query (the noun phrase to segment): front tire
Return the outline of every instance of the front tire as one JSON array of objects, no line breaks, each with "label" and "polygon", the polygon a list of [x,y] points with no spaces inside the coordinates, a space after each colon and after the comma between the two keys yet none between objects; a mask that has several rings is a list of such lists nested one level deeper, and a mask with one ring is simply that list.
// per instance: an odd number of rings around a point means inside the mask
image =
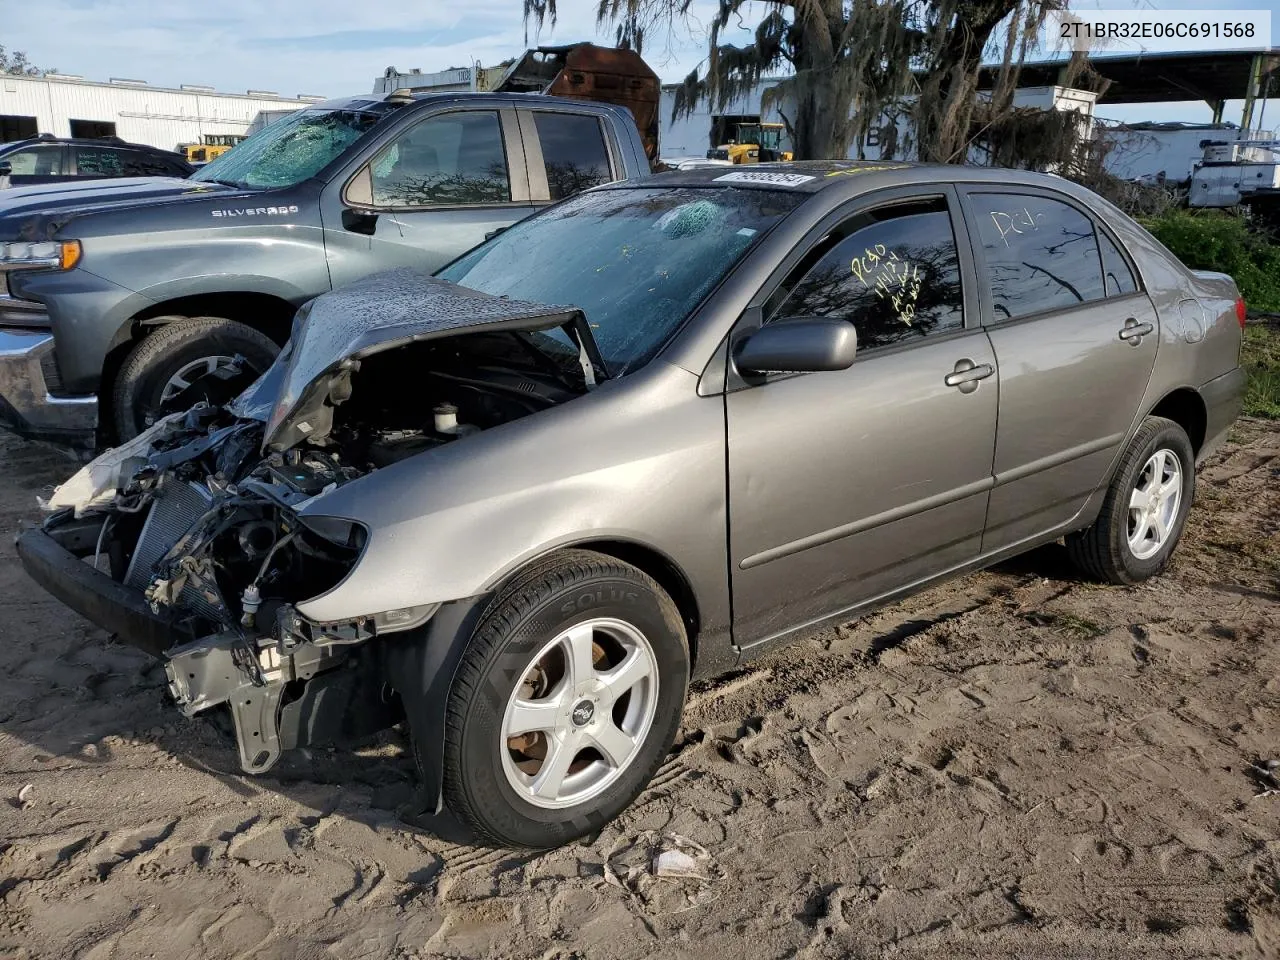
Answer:
[{"label": "front tire", "polygon": [[636,568],[604,555],[566,550],[520,576],[496,598],[479,623],[455,677],[448,704],[444,764],[444,802],[485,843],[505,847],[551,848],[597,831],[633,802],[663,761],[678,728],[690,670],[686,633],[674,603],[649,576]]},{"label": "front tire", "polygon": [[1145,418],[1121,460],[1094,525],[1065,539],[1070,558],[1082,572],[1094,579],[1119,584],[1133,584],[1157,575],[1165,569],[1182,534],[1195,491],[1194,453],[1186,432],[1177,423],[1157,416]]},{"label": "front tire", "polygon": [[[231,400],[272,364],[280,348],[266,335],[244,324],[219,317],[176,318],[145,337],[131,351],[117,375],[111,393],[117,441],[130,440],[162,416],[180,409],[193,393],[216,404]],[[244,359],[243,373],[224,379],[218,373],[232,370],[237,357]],[[208,386],[201,390],[201,377]]]}]

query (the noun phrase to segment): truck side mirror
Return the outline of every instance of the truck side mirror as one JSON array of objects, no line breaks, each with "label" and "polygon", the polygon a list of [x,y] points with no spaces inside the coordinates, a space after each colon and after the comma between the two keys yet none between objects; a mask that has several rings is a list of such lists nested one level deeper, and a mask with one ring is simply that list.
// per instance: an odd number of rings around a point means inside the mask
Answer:
[{"label": "truck side mirror", "polygon": [[350,232],[373,237],[376,231],[376,226],[378,219],[378,214],[349,208],[344,208],[341,216],[343,228]]}]

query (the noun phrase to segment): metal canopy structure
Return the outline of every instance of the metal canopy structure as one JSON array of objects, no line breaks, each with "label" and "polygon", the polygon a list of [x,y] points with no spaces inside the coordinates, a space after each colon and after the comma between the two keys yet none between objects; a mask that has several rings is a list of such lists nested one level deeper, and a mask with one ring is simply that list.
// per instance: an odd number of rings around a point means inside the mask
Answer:
[{"label": "metal canopy structure", "polygon": [[[1280,55],[1237,50],[1232,51],[1185,53],[1143,53],[1091,57],[1089,63],[1095,72],[1109,82],[1100,94],[1097,103],[1141,103],[1203,100],[1213,109],[1214,123],[1221,123],[1226,100],[1245,100],[1241,128],[1251,128],[1255,101],[1280,65]],[[1019,75],[1019,87],[1060,85],[1064,76],[1065,60],[1054,60],[1024,64]],[[991,89],[998,72],[998,67],[985,67],[979,81],[980,89]]]}]

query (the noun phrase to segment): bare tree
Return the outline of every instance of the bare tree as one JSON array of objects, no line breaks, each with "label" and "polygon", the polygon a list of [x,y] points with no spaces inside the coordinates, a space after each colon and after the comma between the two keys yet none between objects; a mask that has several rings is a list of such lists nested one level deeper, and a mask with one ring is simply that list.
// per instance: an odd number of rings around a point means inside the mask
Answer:
[{"label": "bare tree", "polygon": [[30,63],[25,52],[19,51],[9,52],[4,46],[0,44],[0,74],[31,76],[41,76],[44,71]]},{"label": "bare tree", "polygon": [[[1065,9],[1067,0],[764,0],[722,0],[711,24],[707,61],[687,77],[677,94],[676,114],[688,114],[702,101],[725,113],[763,78],[777,72],[785,77],[765,91],[764,108],[777,108],[790,135],[798,159],[845,157],[854,141],[863,142],[871,132],[886,133],[885,113],[906,113],[915,132],[912,144],[890,135],[892,149],[913,149],[922,161],[962,162],[981,131],[1011,113],[1018,73],[1051,11]],[[646,38],[686,18],[692,0],[597,0],[597,23],[616,26],[619,43],[640,50]],[[721,43],[722,33],[753,10],[764,11],[756,23],[753,43],[742,46]],[[556,22],[556,0],[523,0],[526,23]],[[979,70],[986,56],[1001,57],[996,85],[989,98],[978,97]]]}]

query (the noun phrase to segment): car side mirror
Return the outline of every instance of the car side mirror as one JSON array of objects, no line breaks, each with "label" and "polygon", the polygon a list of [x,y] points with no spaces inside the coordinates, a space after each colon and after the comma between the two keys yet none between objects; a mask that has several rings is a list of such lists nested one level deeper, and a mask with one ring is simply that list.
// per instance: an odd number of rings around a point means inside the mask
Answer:
[{"label": "car side mirror", "polygon": [[792,320],[765,325],[750,335],[736,351],[735,365],[742,374],[759,375],[782,372],[821,372],[847,369],[854,362],[857,338],[854,326],[846,320],[816,318]]},{"label": "car side mirror", "polygon": [[501,234],[509,228],[504,226],[495,229],[486,233],[483,240],[487,241]]},{"label": "car side mirror", "polygon": [[6,161],[0,161],[0,176],[10,176],[12,173],[11,163]]}]

